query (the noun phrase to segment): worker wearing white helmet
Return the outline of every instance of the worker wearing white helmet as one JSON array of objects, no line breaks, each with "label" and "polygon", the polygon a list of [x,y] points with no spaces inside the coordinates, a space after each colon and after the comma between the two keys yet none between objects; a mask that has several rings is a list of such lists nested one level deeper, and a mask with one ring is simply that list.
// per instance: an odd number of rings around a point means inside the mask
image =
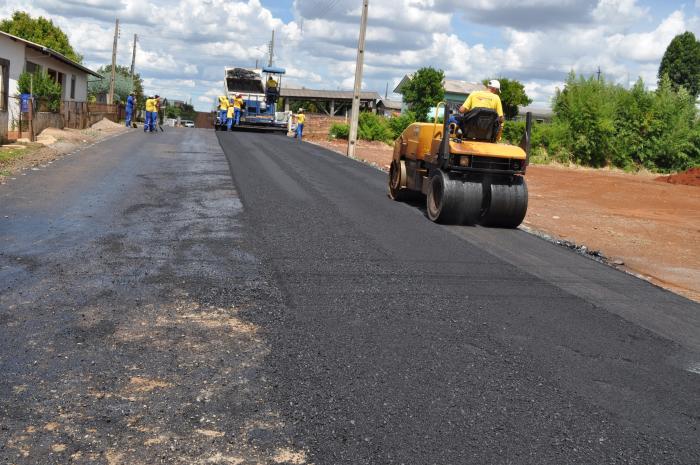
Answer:
[{"label": "worker wearing white helmet", "polygon": [[305,118],[304,110],[303,108],[299,108],[298,112],[295,116],[297,122],[297,126],[295,134],[295,138],[297,138],[299,142],[301,142],[303,135],[303,130],[306,117]]},{"label": "worker wearing white helmet", "polygon": [[501,124],[504,120],[504,114],[501,101],[499,96],[500,90],[500,82],[497,80],[490,80],[487,86],[488,90],[486,91],[477,91],[470,94],[467,98],[464,103],[459,109],[460,113],[465,113],[475,108],[484,108],[491,109],[497,112]]}]

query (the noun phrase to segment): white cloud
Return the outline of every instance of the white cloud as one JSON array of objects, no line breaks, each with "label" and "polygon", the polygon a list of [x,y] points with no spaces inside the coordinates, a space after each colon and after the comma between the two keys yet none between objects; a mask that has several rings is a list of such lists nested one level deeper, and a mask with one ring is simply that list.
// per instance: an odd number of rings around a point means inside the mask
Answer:
[{"label": "white cloud", "polygon": [[660,60],[667,46],[676,35],[683,33],[686,29],[686,23],[683,12],[676,11],[659,25],[655,30],[644,33],[634,33],[625,35],[617,34],[605,39],[612,53],[621,57],[643,62],[645,61]]},{"label": "white cloud", "polygon": [[[682,8],[664,18],[638,0],[501,0],[475,0],[465,9],[463,0],[373,0],[370,5],[363,85],[382,94],[387,82],[393,87],[403,75],[425,65],[444,69],[449,78],[477,81],[487,77],[501,75],[522,80],[537,102],[547,102],[555,87],[560,85],[570,70],[589,75],[600,66],[607,77],[618,82],[633,81],[640,75],[653,84],[659,60],[672,37],[686,29],[700,33],[700,19]],[[146,92],[179,99],[192,99],[199,109],[208,110],[222,88],[224,66],[251,67],[267,58],[267,43],[273,27],[276,32],[275,62],[289,71],[283,80],[284,85],[349,90],[353,84],[360,11],[356,0],[295,0],[290,8],[292,20],[283,21],[264,6],[268,0],[152,0],[146,3],[138,0],[32,0],[6,0],[0,4],[0,15],[6,17],[17,9],[52,18],[67,33],[74,47],[85,56],[85,63],[93,69],[110,62],[115,16],[122,20],[117,63],[130,66],[134,32],[139,35],[135,68],[145,79]],[[470,21],[479,25],[473,32]]]}]

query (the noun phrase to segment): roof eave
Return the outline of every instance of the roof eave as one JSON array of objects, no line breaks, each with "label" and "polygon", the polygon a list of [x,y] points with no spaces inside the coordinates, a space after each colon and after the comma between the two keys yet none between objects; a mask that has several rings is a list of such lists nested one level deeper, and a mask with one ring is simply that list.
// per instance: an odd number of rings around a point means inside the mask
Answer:
[{"label": "roof eave", "polygon": [[97,77],[101,77],[101,75],[94,71],[86,67],[47,47],[27,40],[2,31],[0,31],[0,34],[5,35],[14,41],[23,43],[29,47],[51,56],[75,68]]}]

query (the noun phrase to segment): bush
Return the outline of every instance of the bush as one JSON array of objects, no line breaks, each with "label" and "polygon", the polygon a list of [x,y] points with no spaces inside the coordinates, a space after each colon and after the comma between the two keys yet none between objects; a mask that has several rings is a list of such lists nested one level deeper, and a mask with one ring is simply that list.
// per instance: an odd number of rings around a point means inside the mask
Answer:
[{"label": "bush", "polygon": [[348,139],[349,135],[349,125],[344,123],[333,123],[330,128],[329,132],[330,138],[341,139]]},{"label": "bush", "polygon": [[503,129],[502,140],[511,144],[515,145],[519,144],[525,132],[525,121],[505,121]]},{"label": "bush", "polygon": [[34,97],[47,100],[49,110],[53,112],[59,112],[60,106],[62,88],[59,83],[53,81],[46,72],[32,74],[24,72],[20,74],[18,81],[18,89],[21,94],[28,94],[32,91]]},{"label": "bush", "polygon": [[578,78],[572,73],[567,81],[565,89],[557,94],[554,101],[555,117],[551,125],[537,125],[533,135],[533,147],[545,147],[551,157],[561,160],[570,160],[584,165],[597,166],[610,165],[625,169],[637,169],[642,167],[652,170],[668,171],[683,170],[700,164],[700,149],[698,145],[700,130],[697,107],[691,95],[682,88],[676,91],[667,78],[662,79],[656,91],[647,91],[641,79],[629,90],[602,80]]},{"label": "bush", "polygon": [[386,118],[367,112],[359,114],[358,138],[370,141],[379,141],[388,142],[393,140],[393,134],[389,127]]},{"label": "bush", "polygon": [[401,115],[389,118],[387,121],[390,130],[392,134],[392,139],[397,139],[410,124],[416,122],[416,118],[415,113],[409,111]]}]

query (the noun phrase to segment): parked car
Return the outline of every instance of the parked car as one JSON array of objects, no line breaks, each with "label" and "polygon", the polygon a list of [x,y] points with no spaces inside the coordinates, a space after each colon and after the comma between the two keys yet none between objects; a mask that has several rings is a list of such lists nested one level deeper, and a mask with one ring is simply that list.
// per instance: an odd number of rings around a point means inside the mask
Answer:
[{"label": "parked car", "polygon": [[183,127],[185,127],[194,128],[195,126],[194,122],[190,120],[182,120],[181,123]]}]

